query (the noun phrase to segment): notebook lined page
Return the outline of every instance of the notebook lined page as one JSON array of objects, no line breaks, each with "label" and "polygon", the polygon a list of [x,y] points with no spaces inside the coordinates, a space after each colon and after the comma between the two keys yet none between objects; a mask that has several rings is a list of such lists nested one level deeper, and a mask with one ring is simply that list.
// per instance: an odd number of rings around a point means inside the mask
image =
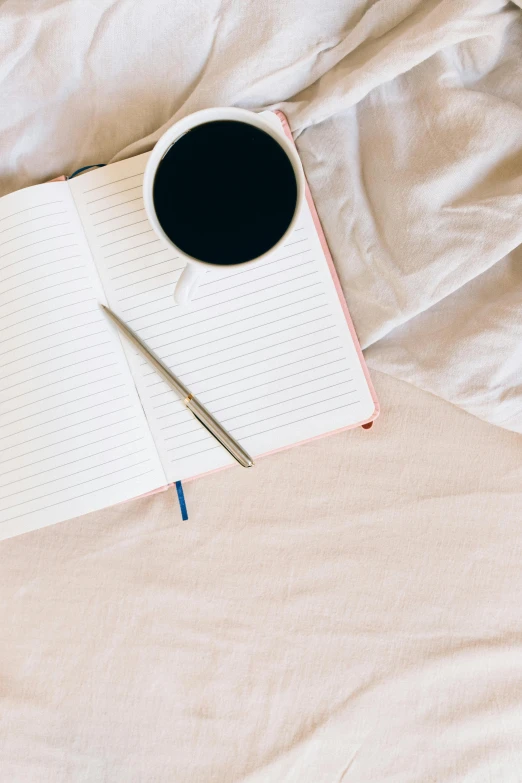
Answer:
[{"label": "notebook lined page", "polygon": [[103,296],[67,182],[36,186],[3,198],[0,203],[0,538],[76,516],[127,499],[161,486],[165,479],[124,355],[96,302]]},{"label": "notebook lined page", "polygon": [[[139,189],[147,155],[80,177],[74,184],[73,193],[111,306],[153,349],[253,456],[258,455],[362,421],[372,415],[374,406],[308,206],[303,211],[299,223],[284,247],[269,259],[253,267],[233,268],[218,276],[209,271],[189,309],[180,309],[173,300],[174,286],[183,266],[174,249],[155,236],[145,218]],[[169,481],[185,478],[231,463],[231,458],[187,411],[170,388],[135,350],[127,346],[131,366]],[[136,188],[131,212],[126,198],[132,185]]]}]

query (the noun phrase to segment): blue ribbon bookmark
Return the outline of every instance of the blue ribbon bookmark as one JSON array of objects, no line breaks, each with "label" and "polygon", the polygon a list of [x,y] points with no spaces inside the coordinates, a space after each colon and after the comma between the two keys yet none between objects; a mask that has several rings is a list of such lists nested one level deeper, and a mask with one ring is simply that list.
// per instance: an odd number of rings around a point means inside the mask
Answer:
[{"label": "blue ribbon bookmark", "polygon": [[75,177],[85,171],[95,168],[103,167],[107,164],[91,164],[93,165],[85,166],[83,167],[78,169],[72,174],[67,179],[71,179]]},{"label": "blue ribbon bookmark", "polygon": [[182,518],[183,522],[188,520],[188,515],[186,503],[181,481],[176,481],[175,484]]}]

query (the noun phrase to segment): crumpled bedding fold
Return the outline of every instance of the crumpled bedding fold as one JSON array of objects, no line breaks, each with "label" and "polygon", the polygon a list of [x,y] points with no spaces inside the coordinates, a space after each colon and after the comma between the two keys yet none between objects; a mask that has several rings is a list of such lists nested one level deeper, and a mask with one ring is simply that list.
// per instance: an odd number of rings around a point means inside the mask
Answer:
[{"label": "crumpled bedding fold", "polygon": [[519,4],[495,0],[411,0],[293,2],[212,0],[196,3],[103,1],[98,3],[9,0],[0,4],[0,103],[1,193],[89,164],[121,158],[149,149],[161,132],[180,116],[208,106],[280,107],[290,121],[353,317],[370,366],[426,389],[497,425],[522,433],[522,276],[519,247],[522,242],[522,16]]}]

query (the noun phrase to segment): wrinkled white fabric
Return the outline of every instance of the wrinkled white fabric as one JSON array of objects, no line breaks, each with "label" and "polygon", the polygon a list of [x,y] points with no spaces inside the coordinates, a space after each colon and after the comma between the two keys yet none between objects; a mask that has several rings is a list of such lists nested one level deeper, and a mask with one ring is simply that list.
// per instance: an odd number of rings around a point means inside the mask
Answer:
[{"label": "wrinkled white fabric", "polygon": [[184,485],[190,519],[182,523],[174,489],[0,543],[0,783],[385,783],[520,783],[522,764],[522,472],[519,436],[488,424],[408,384],[375,371],[374,378],[384,409],[372,430],[347,432],[260,460],[253,471],[233,468]]},{"label": "wrinkled white fabric", "polygon": [[522,272],[517,248],[522,240],[522,14],[518,5],[502,0],[352,0],[307,0],[303,3],[275,0],[201,0],[197,2],[81,0],[5,0],[0,5],[0,190],[6,192],[85,165],[142,152],[175,120],[192,111],[214,105],[237,105],[249,108],[280,106],[289,117],[360,338],[370,364],[448,399],[480,417],[510,429],[522,431]]},{"label": "wrinkled white fabric", "polygon": [[207,105],[280,106],[289,117],[359,335],[373,372],[383,412],[372,430],[344,433],[260,461],[254,472],[231,469],[185,486],[190,521],[181,524],[175,492],[157,495],[10,540],[0,544],[0,783],[498,783],[519,783],[521,778],[522,484],[519,436],[478,420],[415,387],[421,387],[507,429],[522,430],[520,324],[522,215],[521,8],[499,0],[240,0],[2,0],[0,8],[0,188],[1,194],[86,165],[145,151],[172,120]]}]

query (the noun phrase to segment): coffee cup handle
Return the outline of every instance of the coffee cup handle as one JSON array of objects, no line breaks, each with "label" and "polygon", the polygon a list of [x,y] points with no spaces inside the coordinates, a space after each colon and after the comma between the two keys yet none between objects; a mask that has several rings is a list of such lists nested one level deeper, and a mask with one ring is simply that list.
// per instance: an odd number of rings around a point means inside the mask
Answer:
[{"label": "coffee cup handle", "polygon": [[182,272],[177,282],[174,293],[174,298],[177,304],[181,306],[186,305],[190,302],[199,284],[202,273],[196,266],[195,264],[188,262]]}]

